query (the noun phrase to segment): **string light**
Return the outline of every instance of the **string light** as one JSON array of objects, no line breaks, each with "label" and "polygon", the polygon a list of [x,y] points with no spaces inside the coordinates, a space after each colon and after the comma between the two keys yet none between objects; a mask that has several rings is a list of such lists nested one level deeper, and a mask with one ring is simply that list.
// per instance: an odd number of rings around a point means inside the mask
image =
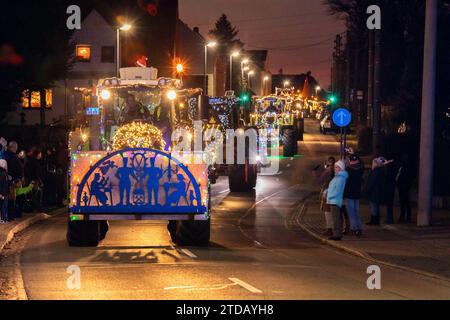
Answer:
[{"label": "string light", "polygon": [[164,150],[165,145],[165,141],[163,140],[162,133],[159,129],[152,125],[140,122],[132,122],[132,123],[121,126],[116,132],[113,139],[113,150],[119,150],[127,148],[151,148],[159,150]]}]

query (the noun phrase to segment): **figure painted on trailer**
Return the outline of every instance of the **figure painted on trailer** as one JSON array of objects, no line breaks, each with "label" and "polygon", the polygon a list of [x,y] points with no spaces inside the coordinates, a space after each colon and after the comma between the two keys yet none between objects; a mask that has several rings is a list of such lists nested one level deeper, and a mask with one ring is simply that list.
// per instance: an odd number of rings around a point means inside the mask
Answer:
[{"label": "figure painted on trailer", "polygon": [[[150,167],[146,168],[146,170],[144,178],[148,176],[147,184],[148,198],[148,204],[151,205],[158,205],[159,185],[159,180],[163,177],[163,173],[161,169],[155,166],[155,157],[151,158],[150,159]],[[152,199],[153,197],[154,201],[152,203]]]},{"label": "figure painted on trailer", "polygon": [[103,205],[107,205],[108,199],[106,192],[108,192],[107,183],[106,179],[102,179],[99,173],[96,173],[90,187],[92,197],[93,196],[95,196],[98,202]]},{"label": "figure painted on trailer", "polygon": [[188,203],[187,198],[186,185],[184,176],[181,174],[177,174],[178,182],[174,183],[168,183],[169,186],[176,189],[176,190],[171,193],[166,200],[166,204],[167,206],[171,206],[173,204],[178,205],[179,201],[183,198],[185,199],[186,203]]},{"label": "figure painted on trailer", "polygon": [[130,201],[131,181],[131,177],[129,176],[133,176],[133,169],[130,167],[128,167],[128,158],[123,158],[123,167],[121,167],[117,169],[116,176],[119,181],[120,201],[120,205],[124,205],[124,196],[126,199],[126,205],[130,205]]}]

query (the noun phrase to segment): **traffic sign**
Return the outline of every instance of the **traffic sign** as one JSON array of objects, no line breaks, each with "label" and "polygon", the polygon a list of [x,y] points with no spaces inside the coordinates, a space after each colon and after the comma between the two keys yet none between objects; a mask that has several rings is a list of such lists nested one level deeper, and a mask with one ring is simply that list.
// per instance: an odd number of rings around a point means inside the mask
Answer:
[{"label": "traffic sign", "polygon": [[345,127],[349,125],[351,121],[351,116],[350,112],[347,109],[341,108],[334,111],[332,119],[334,124],[339,127]]}]

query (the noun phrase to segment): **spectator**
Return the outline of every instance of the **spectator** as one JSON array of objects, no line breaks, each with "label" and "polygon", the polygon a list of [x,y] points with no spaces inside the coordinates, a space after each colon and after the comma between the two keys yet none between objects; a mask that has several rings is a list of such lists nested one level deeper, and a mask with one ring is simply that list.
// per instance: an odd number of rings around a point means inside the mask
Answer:
[{"label": "spectator", "polygon": [[[317,179],[320,186],[321,186],[319,199],[321,204],[321,210],[324,212],[326,224],[326,232],[323,234],[326,236],[332,236],[333,232],[333,220],[331,212],[331,207],[327,203],[327,190],[331,181],[334,177],[334,165],[336,161],[334,157],[329,157],[325,165],[324,164],[324,169],[320,175]],[[319,165],[315,170],[316,173],[319,168]]]},{"label": "spectator", "polygon": [[25,173],[25,183],[29,184],[34,181],[34,188],[31,194],[28,202],[28,206],[27,211],[35,211],[41,209],[42,199],[41,200],[43,183],[42,180],[41,168],[42,152],[35,147],[32,147],[28,153],[26,158],[24,171]]},{"label": "spectator", "polygon": [[327,204],[331,205],[331,209],[333,220],[333,236],[329,238],[329,240],[340,241],[342,238],[342,217],[341,210],[343,203],[343,198],[347,177],[348,179],[348,174],[345,170],[345,163],[341,160],[336,162],[334,167],[335,171],[335,176],[329,185],[327,193]]},{"label": "spectator", "polygon": [[7,171],[7,164],[6,160],[2,159],[0,159],[0,214],[1,218],[0,219],[0,223],[6,223],[8,220],[8,208],[9,188],[9,177]]},{"label": "spectator", "polygon": [[394,208],[393,210],[396,185],[395,181],[397,172],[396,165],[394,160],[387,161],[385,158],[380,158],[383,163],[384,171],[382,191],[382,202],[386,208],[386,219],[385,224],[394,224]]},{"label": "spectator", "polygon": [[23,178],[24,172],[23,165],[17,154],[18,146],[16,141],[10,141],[6,153],[6,159],[8,167],[8,173],[12,179],[12,185],[14,186],[11,190],[10,197],[8,202],[9,210],[9,215],[10,219],[20,218],[22,214],[21,212],[23,207],[23,197],[17,197],[16,192],[15,186],[19,184]]},{"label": "spectator", "polygon": [[380,205],[382,197],[383,171],[383,161],[379,158],[377,158],[372,161],[372,169],[368,177],[367,182],[365,188],[365,193],[368,200],[370,204],[371,212],[371,220],[366,225],[380,226]]},{"label": "spectator", "polygon": [[396,183],[398,190],[400,203],[400,207],[401,213],[399,218],[398,223],[411,223],[411,217],[412,219],[411,211],[411,207],[410,192],[412,184],[413,178],[410,162],[406,153],[400,159],[399,169],[396,178]]},{"label": "spectator", "polygon": [[362,232],[362,224],[360,216],[359,206],[359,202],[361,197],[362,180],[364,172],[364,166],[359,156],[355,155],[351,155],[349,159],[349,165],[346,170],[349,176],[346,183],[344,194],[345,201],[350,222],[350,229],[353,234],[357,236],[361,236]]},{"label": "spectator", "polygon": [[6,155],[7,141],[2,137],[0,137],[0,159],[6,159]]}]

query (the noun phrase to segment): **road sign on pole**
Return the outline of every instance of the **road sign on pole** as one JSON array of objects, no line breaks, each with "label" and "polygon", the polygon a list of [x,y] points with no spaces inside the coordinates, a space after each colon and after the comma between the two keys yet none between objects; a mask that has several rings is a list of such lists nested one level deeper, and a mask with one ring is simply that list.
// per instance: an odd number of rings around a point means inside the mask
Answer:
[{"label": "road sign on pole", "polygon": [[346,129],[349,124],[350,124],[351,120],[351,116],[350,112],[346,109],[342,108],[336,110],[333,114],[332,118],[333,122],[336,126],[340,127],[340,141],[341,159],[345,159],[346,139],[347,130]]},{"label": "road sign on pole", "polygon": [[342,128],[342,127],[346,127],[350,124],[351,120],[351,116],[350,112],[346,109],[342,108],[338,109],[333,113],[333,115],[332,119],[335,125]]}]

